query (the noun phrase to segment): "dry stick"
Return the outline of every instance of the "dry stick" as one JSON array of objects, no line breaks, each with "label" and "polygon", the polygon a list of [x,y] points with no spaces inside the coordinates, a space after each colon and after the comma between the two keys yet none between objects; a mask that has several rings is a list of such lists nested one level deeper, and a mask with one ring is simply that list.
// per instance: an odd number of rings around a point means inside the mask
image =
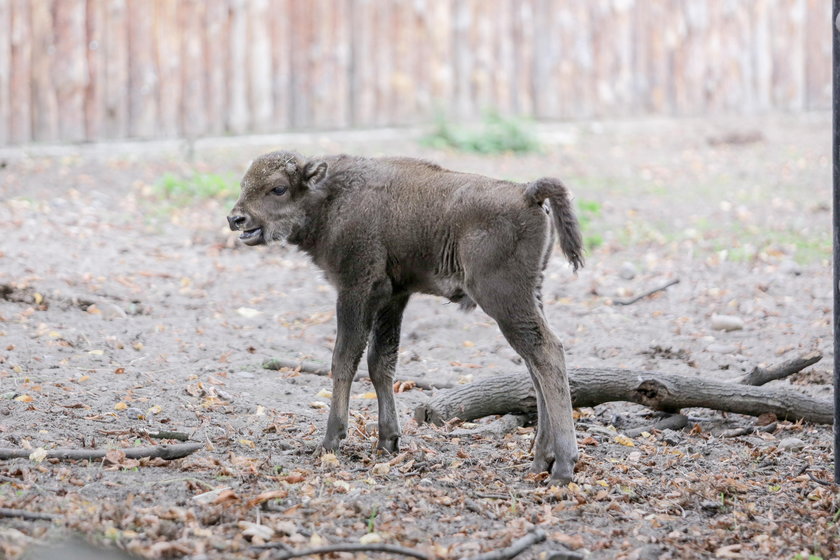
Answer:
[{"label": "dry stick", "polygon": [[532,546],[540,543],[546,540],[546,533],[540,529],[535,529],[516,541],[510,546],[506,548],[481,554],[470,558],[467,560],[509,560],[520,554]]},{"label": "dry stick", "polygon": [[[145,458],[162,458],[168,460],[183,458],[204,447],[202,443],[187,443],[183,444],[165,445],[117,449],[125,453],[126,458],[134,459]],[[90,460],[104,458],[109,450],[103,449],[54,449],[46,451],[46,459],[50,458],[66,460]],[[6,448],[0,448],[0,459],[27,458],[32,454],[34,450]]]},{"label": "dry stick", "polygon": [[661,291],[663,291],[669,287],[676,284],[680,282],[680,279],[674,279],[661,286],[648,291],[641,294],[633,298],[626,300],[615,300],[613,303],[616,305],[624,305],[622,306],[630,305]]},{"label": "dry stick", "polygon": [[[432,560],[432,557],[422,552],[412,549],[396,545],[376,543],[372,544],[365,544],[348,543],[342,544],[329,545],[294,551],[287,550],[273,557],[277,560],[284,560],[295,558],[335,552],[378,552],[396,554],[417,558],[421,560]],[[262,550],[267,549],[286,548],[286,545],[282,543],[266,543],[268,544],[254,546],[251,548]]]},{"label": "dry stick", "polygon": [[60,519],[60,515],[36,512],[30,512],[25,510],[5,508],[0,508],[0,517],[15,517],[30,520],[51,520]]},{"label": "dry stick", "polygon": [[774,380],[784,378],[805,368],[816,363],[822,359],[822,354],[818,351],[812,351],[812,352],[799,356],[776,365],[765,368],[757,366],[748,374],[739,379],[738,383],[746,385],[760,386]]},{"label": "dry stick", "polygon": [[[292,360],[280,358],[274,358],[265,361],[262,365],[263,369],[276,370],[287,368],[305,373],[322,376],[330,376],[330,369],[319,362],[304,360]],[[429,390],[437,388],[452,388],[453,384],[445,382],[432,382],[415,378],[401,378],[399,380],[413,382],[418,387],[422,389]],[[367,378],[368,375],[366,371],[360,369],[358,376]]]}]

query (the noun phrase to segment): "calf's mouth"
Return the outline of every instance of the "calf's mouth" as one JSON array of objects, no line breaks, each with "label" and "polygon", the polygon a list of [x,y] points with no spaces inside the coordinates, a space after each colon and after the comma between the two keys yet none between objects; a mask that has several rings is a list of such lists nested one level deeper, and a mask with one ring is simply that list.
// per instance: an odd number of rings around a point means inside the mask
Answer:
[{"label": "calf's mouth", "polygon": [[262,227],[258,227],[243,231],[240,236],[240,240],[247,245],[256,245],[264,243],[263,231]]}]

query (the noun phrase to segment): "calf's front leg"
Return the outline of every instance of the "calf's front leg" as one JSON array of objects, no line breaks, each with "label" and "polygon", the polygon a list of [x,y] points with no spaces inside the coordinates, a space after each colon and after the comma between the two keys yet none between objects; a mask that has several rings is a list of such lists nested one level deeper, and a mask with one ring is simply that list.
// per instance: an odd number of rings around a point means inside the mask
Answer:
[{"label": "calf's front leg", "polygon": [[332,359],[333,390],[326,432],[321,448],[327,451],[334,451],[338,448],[340,441],[346,437],[348,425],[350,389],[371,328],[372,318],[375,312],[376,301],[371,298],[367,290],[346,289],[339,293],[337,305],[337,336]]}]

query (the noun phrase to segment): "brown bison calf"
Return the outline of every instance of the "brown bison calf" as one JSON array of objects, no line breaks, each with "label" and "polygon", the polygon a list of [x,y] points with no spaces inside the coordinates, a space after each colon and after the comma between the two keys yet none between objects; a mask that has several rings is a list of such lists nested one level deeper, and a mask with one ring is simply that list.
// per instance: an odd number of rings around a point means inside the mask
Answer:
[{"label": "brown bison calf", "polygon": [[374,159],[346,156],[307,159],[298,154],[284,151],[265,154],[253,161],[241,182],[241,194],[227,219],[232,230],[242,231],[240,238],[247,246],[286,241],[308,253],[337,290],[337,337],[332,360],[333,395],[322,449],[335,450],[347,433],[350,386],[362,355],[367,344],[369,372],[377,394],[379,413],[379,448],[394,453],[398,448],[400,429],[392,389],[403,312],[412,292],[440,295],[469,309],[477,304],[497,322],[508,343],[524,358],[538,394],[538,421],[533,472],[550,471],[553,479],[570,481],[578,457],[563,346],[550,329],[542,311],[541,283],[557,230],[563,252],[576,270],[583,263],[581,236],[566,190],[559,180],[544,178],[524,185],[448,170],[424,161],[406,158]]}]

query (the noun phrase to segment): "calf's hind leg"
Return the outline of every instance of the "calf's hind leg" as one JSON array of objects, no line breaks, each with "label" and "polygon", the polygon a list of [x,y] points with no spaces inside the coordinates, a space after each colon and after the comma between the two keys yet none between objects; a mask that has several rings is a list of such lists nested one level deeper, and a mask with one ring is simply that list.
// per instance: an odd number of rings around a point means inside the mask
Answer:
[{"label": "calf's hind leg", "polygon": [[476,275],[469,286],[470,294],[486,313],[495,319],[505,337],[514,349],[526,362],[537,392],[538,416],[538,431],[532,470],[537,472],[550,471],[551,478],[565,483],[572,480],[578,456],[563,346],[548,326],[539,308],[535,295],[536,283],[514,267],[504,267],[488,274]]},{"label": "calf's hind leg", "polygon": [[377,395],[378,405],[378,448],[393,453],[397,452],[399,447],[400,428],[396,410],[393,389],[394,374],[396,366],[400,336],[400,330],[403,313],[409,298],[408,294],[392,296],[389,302],[378,311],[372,327],[368,349],[368,370]]}]

